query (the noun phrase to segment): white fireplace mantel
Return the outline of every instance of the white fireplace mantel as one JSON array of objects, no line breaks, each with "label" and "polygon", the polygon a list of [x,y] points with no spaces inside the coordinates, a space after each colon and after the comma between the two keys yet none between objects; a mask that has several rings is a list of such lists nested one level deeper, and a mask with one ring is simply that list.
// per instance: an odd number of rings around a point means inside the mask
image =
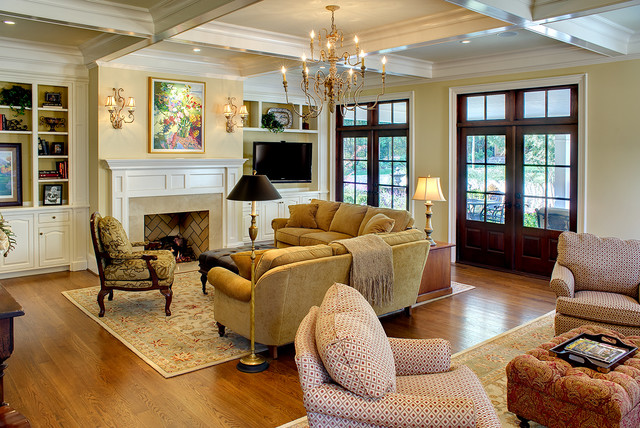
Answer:
[{"label": "white fireplace mantel", "polygon": [[225,199],[242,174],[242,167],[246,159],[110,159],[104,161],[111,173],[111,186],[110,195],[112,215],[121,222],[125,230],[129,234],[129,221],[130,199],[145,197],[161,197],[206,194],[223,194],[222,234],[224,247],[240,245],[242,241],[241,222],[242,208],[241,203]]}]

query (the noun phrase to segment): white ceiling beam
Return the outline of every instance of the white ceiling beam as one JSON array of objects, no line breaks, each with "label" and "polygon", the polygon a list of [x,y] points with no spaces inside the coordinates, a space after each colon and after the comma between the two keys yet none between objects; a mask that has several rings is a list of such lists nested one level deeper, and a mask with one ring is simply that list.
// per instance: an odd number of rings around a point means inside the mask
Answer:
[{"label": "white ceiling beam", "polygon": [[455,4],[469,10],[503,21],[516,25],[525,25],[533,20],[533,12],[534,0],[444,0],[450,3]]},{"label": "white ceiling beam", "polygon": [[532,20],[538,23],[542,23],[575,18],[602,13],[623,8],[640,5],[640,0],[565,0],[561,1],[555,0],[537,0],[533,8],[533,16]]}]

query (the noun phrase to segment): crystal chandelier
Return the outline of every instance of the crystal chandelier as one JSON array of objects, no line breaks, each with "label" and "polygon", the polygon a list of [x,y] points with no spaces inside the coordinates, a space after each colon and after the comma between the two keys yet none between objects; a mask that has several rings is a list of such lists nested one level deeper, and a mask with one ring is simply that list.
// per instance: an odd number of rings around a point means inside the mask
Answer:
[{"label": "crystal chandelier", "polygon": [[[326,101],[331,113],[335,112],[336,103],[340,105],[343,111],[348,110],[352,111],[356,108],[368,109],[360,105],[359,100],[364,85],[365,73],[365,52],[359,48],[358,36],[354,36],[355,48],[355,55],[345,51],[339,56],[335,50],[343,48],[343,32],[335,27],[334,20],[334,12],[340,8],[336,5],[330,5],[325,8],[331,12],[331,30],[322,29],[319,33],[317,38],[319,53],[319,60],[315,59],[314,50],[315,34],[312,30],[310,34],[310,56],[308,60],[303,53],[302,60],[302,75],[301,88],[308,106],[308,111],[298,111],[293,103],[288,102],[288,86],[285,66],[282,67],[283,83],[287,103],[291,104],[296,114],[304,119],[316,118],[321,112]],[[313,75],[309,75],[308,61],[313,64],[328,63],[329,67],[328,73],[323,72],[322,67]],[[385,88],[385,75],[386,57],[382,57],[382,91],[377,96],[373,107],[377,104],[380,96],[384,94]],[[339,73],[338,65],[349,68]],[[360,71],[353,71],[359,65]],[[326,46],[326,50],[322,47]]]}]

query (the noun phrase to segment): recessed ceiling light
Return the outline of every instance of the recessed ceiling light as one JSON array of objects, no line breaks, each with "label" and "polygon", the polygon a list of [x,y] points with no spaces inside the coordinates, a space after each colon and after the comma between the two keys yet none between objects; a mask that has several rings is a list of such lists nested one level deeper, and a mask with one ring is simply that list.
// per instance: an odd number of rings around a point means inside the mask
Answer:
[{"label": "recessed ceiling light", "polygon": [[8,25],[15,25],[15,22],[13,21],[8,20],[4,20],[3,22]]},{"label": "recessed ceiling light", "polygon": [[463,40],[459,42],[463,44],[468,44],[472,42],[469,40]]},{"label": "recessed ceiling light", "polygon": [[518,35],[519,34],[515,31],[507,31],[499,33],[498,32],[498,36],[503,37],[513,37]]},{"label": "recessed ceiling light", "polygon": [[199,52],[202,50],[199,48],[193,48],[193,51],[195,52]]}]

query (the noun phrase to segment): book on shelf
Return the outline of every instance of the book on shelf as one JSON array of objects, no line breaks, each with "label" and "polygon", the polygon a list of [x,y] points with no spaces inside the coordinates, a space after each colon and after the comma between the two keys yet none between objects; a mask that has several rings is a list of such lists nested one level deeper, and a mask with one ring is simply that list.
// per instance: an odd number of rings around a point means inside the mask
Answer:
[{"label": "book on shelf", "polygon": [[5,114],[1,114],[0,117],[0,130],[6,130],[6,118]]},{"label": "book on shelf", "polygon": [[57,108],[62,109],[63,107],[61,103],[48,103],[44,102],[43,104],[42,102],[42,107],[53,108]]},{"label": "book on shelf", "polygon": [[43,156],[49,155],[49,142],[45,140],[40,137],[38,137],[38,155]]},{"label": "book on shelf", "polygon": [[39,170],[39,178],[62,178],[60,175],[59,171],[55,170]]},{"label": "book on shelf", "polygon": [[63,161],[56,162],[57,171],[58,171],[60,178],[64,179],[68,178],[68,169],[67,160]]}]

